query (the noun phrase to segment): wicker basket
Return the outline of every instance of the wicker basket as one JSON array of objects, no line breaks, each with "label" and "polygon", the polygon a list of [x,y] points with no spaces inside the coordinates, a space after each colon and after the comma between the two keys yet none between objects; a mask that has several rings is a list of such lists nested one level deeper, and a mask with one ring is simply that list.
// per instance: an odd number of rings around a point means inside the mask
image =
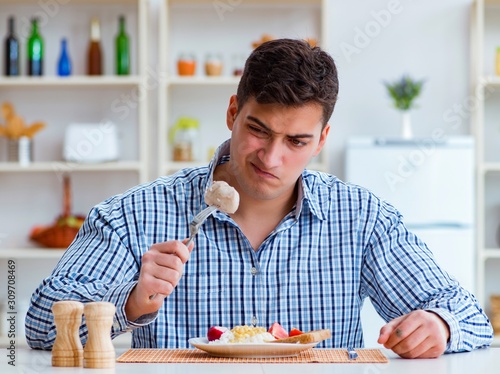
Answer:
[{"label": "wicker basket", "polygon": [[495,334],[500,334],[500,295],[492,295],[490,296],[491,316],[491,321]]},{"label": "wicker basket", "polygon": [[30,239],[41,245],[45,247],[52,248],[67,248],[71,243],[80,229],[72,227],[66,226],[53,226],[41,230],[30,237]]},{"label": "wicker basket", "polygon": [[[47,248],[67,248],[72,242],[79,231],[79,227],[70,226],[65,224],[61,224],[61,222],[65,222],[65,219],[72,216],[70,212],[71,210],[71,193],[69,176],[65,175],[64,180],[63,207],[63,214],[57,218],[55,223],[51,226],[44,227],[33,231],[30,237],[31,240]],[[83,220],[84,216],[73,216]]]}]

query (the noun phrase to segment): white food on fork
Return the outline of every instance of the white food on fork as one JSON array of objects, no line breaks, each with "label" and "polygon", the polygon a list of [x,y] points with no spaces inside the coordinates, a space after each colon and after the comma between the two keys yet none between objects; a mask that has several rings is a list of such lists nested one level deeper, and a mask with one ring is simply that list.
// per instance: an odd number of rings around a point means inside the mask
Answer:
[{"label": "white food on fork", "polygon": [[[233,213],[238,209],[239,203],[239,193],[231,186],[223,181],[214,181],[212,185],[206,190],[205,197],[205,202],[209,206],[196,215],[190,224],[190,236],[186,246],[189,247],[189,246],[198,232],[200,227],[207,218],[217,209],[229,214]],[[157,294],[155,293],[148,298],[153,301]]]},{"label": "white food on fork", "polygon": [[208,188],[205,194],[205,201],[207,205],[216,207],[220,210],[226,213],[232,214],[238,209],[239,203],[239,194],[234,188],[224,181],[214,181],[212,185]]}]

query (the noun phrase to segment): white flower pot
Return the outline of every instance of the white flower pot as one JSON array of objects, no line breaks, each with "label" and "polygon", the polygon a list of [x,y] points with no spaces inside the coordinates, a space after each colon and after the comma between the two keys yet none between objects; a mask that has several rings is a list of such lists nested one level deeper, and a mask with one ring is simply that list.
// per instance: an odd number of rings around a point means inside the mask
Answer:
[{"label": "white flower pot", "polygon": [[403,139],[410,139],[413,137],[411,121],[411,116],[410,111],[402,111],[402,120],[401,135]]}]

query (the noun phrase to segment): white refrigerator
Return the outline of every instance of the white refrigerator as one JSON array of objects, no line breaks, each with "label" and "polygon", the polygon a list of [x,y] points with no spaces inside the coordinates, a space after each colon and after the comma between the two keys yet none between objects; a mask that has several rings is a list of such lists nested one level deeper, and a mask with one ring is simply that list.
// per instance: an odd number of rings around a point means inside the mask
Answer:
[{"label": "white refrigerator", "polygon": [[[442,139],[416,139],[412,140],[373,138],[353,138],[348,140],[346,150],[346,181],[368,188],[378,196],[390,203],[402,213],[405,225],[428,245],[440,265],[469,291],[474,292],[474,270],[475,266],[474,247],[474,145],[472,137],[465,136]],[[376,342],[380,329],[385,323],[377,314],[370,302],[365,302],[362,314],[362,320],[366,347],[379,346]]]}]

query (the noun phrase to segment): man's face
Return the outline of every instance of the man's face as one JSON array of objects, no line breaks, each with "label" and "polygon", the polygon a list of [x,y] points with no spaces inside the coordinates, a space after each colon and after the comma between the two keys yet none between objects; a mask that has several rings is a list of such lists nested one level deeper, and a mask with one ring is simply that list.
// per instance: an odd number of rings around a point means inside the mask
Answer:
[{"label": "man's face", "polygon": [[227,113],[227,126],[232,131],[231,142],[231,171],[235,178],[240,193],[257,200],[270,200],[280,198],[288,198],[292,195],[298,178],[311,159],[318,154],[324,145],[329,131],[329,124],[322,131],[322,107],[317,104],[310,104],[296,108],[273,104],[259,104],[252,98],[243,106],[237,116],[238,106],[236,96],[232,96]]}]

